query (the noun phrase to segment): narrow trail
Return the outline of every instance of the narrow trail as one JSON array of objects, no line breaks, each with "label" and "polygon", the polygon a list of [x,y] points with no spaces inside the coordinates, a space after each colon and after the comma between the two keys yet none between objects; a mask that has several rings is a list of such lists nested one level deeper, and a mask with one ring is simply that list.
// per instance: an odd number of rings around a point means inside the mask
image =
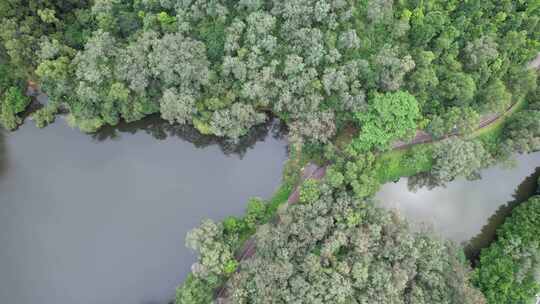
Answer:
[{"label": "narrow trail", "polygon": [[[300,192],[300,188],[304,180],[309,179],[321,180],[326,174],[327,165],[320,167],[312,163],[308,163],[302,170],[302,175],[297,185],[288,198],[286,204],[291,205],[299,202]],[[459,132],[455,131],[442,137],[441,139],[435,139],[428,133],[422,130],[418,130],[413,140],[409,142],[397,141],[392,145],[392,150],[404,149],[416,145],[438,141],[455,135],[459,135]],[[483,129],[502,119],[510,112],[514,109],[518,102],[513,102],[504,112],[497,114],[495,113],[486,115],[481,118],[476,131]],[[256,237],[254,235],[246,241],[242,249],[235,255],[236,261],[241,262],[250,258],[256,253]],[[226,282],[216,293],[216,300],[218,304],[227,304],[231,302],[227,293]],[[540,70],[540,52],[536,59],[529,63],[528,67],[535,69]],[[540,297],[537,303],[540,304]]]},{"label": "narrow trail", "polygon": [[[309,179],[319,180],[323,178],[326,172],[326,166],[320,167],[310,162],[303,170],[302,176],[300,181],[293,192],[290,195],[286,203],[287,206],[297,203],[299,201],[300,193],[300,188],[304,180]],[[250,258],[254,255],[256,247],[256,241],[254,236],[246,242],[242,251],[238,255],[237,253],[236,259],[239,261]]]},{"label": "narrow trail", "polygon": [[[308,163],[302,170],[302,175],[298,184],[288,198],[286,203],[288,206],[297,203],[300,197],[300,187],[306,179],[310,179],[321,180],[325,175],[327,166],[320,167],[312,163]],[[460,133],[456,131],[446,135],[440,139],[434,139],[430,134],[420,129],[416,134],[415,138],[410,142],[397,141],[392,148],[394,150],[407,148],[419,144],[438,141]],[[246,241],[242,249],[235,255],[236,261],[241,262],[250,258],[256,253],[256,237],[254,235]],[[480,130],[489,126],[501,119],[508,113],[519,103],[515,102],[502,113],[485,115],[480,121],[476,131]],[[227,288],[224,284],[217,292],[216,300],[218,304],[229,304],[229,296],[227,292]],[[538,59],[540,60],[540,55]]]},{"label": "narrow trail", "polygon": [[[435,139],[427,132],[422,130],[418,130],[415,136],[412,141],[408,142],[401,141],[397,141],[393,144],[392,149],[394,150],[399,149],[403,149],[419,144],[428,143],[438,141],[455,135],[459,135],[459,131],[455,131],[448,134],[439,139]],[[503,112],[499,114],[489,114],[482,117],[475,132],[490,126],[501,119],[514,109],[514,108],[519,102],[515,102]]]},{"label": "narrow trail", "polygon": [[[460,132],[455,131],[442,137],[441,139],[435,139],[428,133],[422,130],[418,130],[415,136],[412,141],[408,142],[401,141],[397,141],[392,145],[392,149],[402,149],[410,147],[419,144],[432,142],[444,139],[454,135],[458,135]],[[519,102],[515,102],[507,108],[503,113],[497,114],[495,113],[486,115],[481,118],[478,126],[475,131],[478,131],[491,125],[508,114]],[[535,59],[528,64],[528,69],[533,69],[540,70],[540,52]]]},{"label": "narrow trail", "polygon": [[[302,171],[302,175],[298,184],[288,198],[286,204],[287,206],[294,204],[298,202],[300,197],[300,188],[303,182],[307,179],[312,179],[319,180],[323,178],[326,172],[326,166],[319,167],[311,162],[304,167]],[[256,250],[256,238],[257,237],[253,236],[244,243],[243,249],[236,254],[235,258],[239,262],[246,260],[250,258],[255,254]],[[218,290],[217,295],[217,303],[223,304],[228,303],[228,298],[227,289],[225,285]]]}]

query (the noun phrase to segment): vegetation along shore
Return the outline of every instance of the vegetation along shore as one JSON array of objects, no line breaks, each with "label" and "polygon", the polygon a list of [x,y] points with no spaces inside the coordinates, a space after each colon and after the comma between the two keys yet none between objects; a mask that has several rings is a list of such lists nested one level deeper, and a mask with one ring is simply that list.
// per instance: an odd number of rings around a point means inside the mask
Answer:
[{"label": "vegetation along shore", "polygon": [[[410,190],[440,188],[459,178],[479,179],[481,170],[497,164],[510,164],[515,155],[540,151],[540,91],[538,70],[540,59],[540,2],[500,0],[357,0],[184,0],[83,0],[17,0],[0,2],[0,125],[7,131],[17,131],[28,114],[39,128],[47,127],[62,112],[71,126],[91,135],[123,123],[133,123],[158,115],[170,125],[181,125],[224,145],[235,146],[249,137],[250,131],[275,119],[284,124],[289,145],[282,183],[271,199],[249,198],[244,217],[227,217],[221,221],[204,220],[186,236],[186,245],[198,254],[190,274],[176,291],[176,304],[239,303],[300,303],[515,304],[532,303],[540,292],[540,236],[540,200],[537,195],[517,206],[498,230],[496,239],[482,251],[474,269],[463,253],[463,247],[428,230],[413,230],[407,218],[397,212],[381,208],[374,197],[382,185],[406,177]],[[48,102],[33,109],[26,93],[28,82],[48,96]]]}]

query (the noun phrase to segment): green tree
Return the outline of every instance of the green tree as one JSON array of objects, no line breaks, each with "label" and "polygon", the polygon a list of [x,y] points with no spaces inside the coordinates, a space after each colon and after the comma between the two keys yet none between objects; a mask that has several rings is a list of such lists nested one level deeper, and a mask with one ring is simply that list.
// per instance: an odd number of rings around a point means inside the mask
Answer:
[{"label": "green tree", "polygon": [[480,169],[487,166],[491,160],[490,156],[479,141],[469,141],[461,139],[457,137],[453,137],[443,141],[436,146],[434,153],[434,162],[432,174],[440,185],[451,181],[457,177],[464,177],[468,179],[474,179],[478,177]]},{"label": "green tree", "polygon": [[513,151],[517,151],[521,153],[529,153],[540,149],[540,111],[534,110],[526,110],[517,113],[512,118],[510,122],[505,126],[504,130],[505,144]]},{"label": "green tree", "polygon": [[335,192],[325,190],[326,185],[321,184],[321,196],[312,197],[308,207],[304,204],[297,204],[281,211],[279,223],[269,223],[257,231],[257,249],[253,257],[241,263],[239,271],[233,274],[228,286],[231,303],[445,303],[476,304],[485,303],[481,293],[469,285],[467,267],[460,258],[459,250],[453,244],[442,242],[426,233],[412,233],[400,216],[375,207],[370,203],[358,201],[342,190]]},{"label": "green tree", "polygon": [[186,238],[186,245],[190,248],[199,252],[200,256],[198,262],[194,264],[192,268],[195,276],[205,279],[212,277],[219,277],[225,274],[225,271],[229,262],[234,259],[232,250],[225,240],[224,232],[222,224],[212,222],[211,220],[204,220],[199,227],[194,229],[189,232]]},{"label": "green tree", "polygon": [[264,201],[259,198],[251,198],[248,202],[246,213],[245,221],[248,227],[252,229],[265,217],[266,213],[266,205]]},{"label": "green tree", "polygon": [[327,170],[325,176],[325,178],[330,185],[334,188],[339,188],[344,185],[345,178],[343,174],[338,170],[336,166],[329,166]]},{"label": "green tree", "polygon": [[445,78],[440,81],[439,89],[442,96],[449,101],[451,105],[461,106],[465,106],[470,104],[474,97],[476,92],[476,85],[474,79],[470,75],[463,73],[458,72],[448,73]]},{"label": "green tree", "polygon": [[480,111],[490,113],[500,113],[504,111],[509,107],[512,102],[512,95],[508,91],[503,81],[499,79],[495,79],[490,82],[480,93],[479,103],[478,108],[479,106]]},{"label": "green tree", "polygon": [[42,128],[53,122],[54,122],[56,113],[57,113],[58,109],[56,106],[52,105],[48,105],[34,112],[31,117],[33,118],[36,123],[37,128]]},{"label": "green tree", "polygon": [[532,303],[533,299],[540,291],[540,283],[536,277],[540,264],[540,242],[539,238],[540,230],[540,196],[534,196],[514,209],[511,215],[497,231],[497,240],[481,252],[479,264],[474,273],[473,282],[485,295],[489,304],[508,303]]},{"label": "green tree", "polygon": [[470,134],[479,127],[480,115],[470,107],[466,106],[467,107],[452,107],[446,112],[440,116],[434,116],[427,126],[427,130],[434,138],[441,138],[448,135],[457,134],[466,135]]},{"label": "green tree", "polygon": [[384,149],[394,140],[409,137],[415,134],[416,128],[416,122],[420,115],[417,101],[413,96],[406,92],[399,91],[399,92],[377,95],[372,99],[366,112],[359,112],[354,115],[361,128],[360,134],[353,142],[354,147],[361,151],[368,151],[373,148]]},{"label": "green tree", "polygon": [[4,94],[0,104],[0,122],[5,129],[12,130],[16,128],[22,121],[20,117],[16,114],[23,112],[30,103],[30,98],[24,95],[24,94],[19,88],[15,87],[10,87]]},{"label": "green tree", "polygon": [[182,285],[176,291],[175,304],[207,304],[212,302],[213,298],[213,286],[208,284],[206,281],[200,278],[190,275]]},{"label": "green tree", "polygon": [[396,52],[394,50],[382,49],[379,54],[375,58],[375,63],[379,70],[379,86],[385,91],[395,91],[402,87],[404,76],[415,67],[415,63],[412,59],[410,55],[400,58],[396,56]]},{"label": "green tree", "polygon": [[319,183],[317,180],[312,179],[308,179],[303,182],[303,183],[300,190],[300,194],[299,201],[303,203],[306,203],[314,201],[320,196]]},{"label": "green tree", "polygon": [[177,122],[181,124],[185,124],[191,122],[196,111],[195,102],[195,98],[188,94],[182,94],[178,93],[176,89],[172,88],[165,91],[160,102],[160,107],[161,117],[171,123]]}]

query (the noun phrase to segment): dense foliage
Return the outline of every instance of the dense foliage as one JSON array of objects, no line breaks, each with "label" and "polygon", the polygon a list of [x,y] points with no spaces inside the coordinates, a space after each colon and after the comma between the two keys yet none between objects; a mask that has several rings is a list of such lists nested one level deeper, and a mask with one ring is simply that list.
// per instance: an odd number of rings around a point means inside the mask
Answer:
[{"label": "dense foliage", "polygon": [[27,1],[12,0],[0,2],[0,124],[7,129],[15,129],[22,119],[17,115],[24,111],[30,100],[19,98],[14,102],[13,96],[23,96],[26,91],[27,80],[37,80],[37,68],[40,63],[40,58],[39,54],[48,52],[47,48],[39,47],[43,40],[55,41],[54,48],[61,48],[71,56],[61,58],[52,65],[49,70],[51,74],[61,75],[66,67],[71,64],[70,60],[75,52],[75,49],[81,49],[85,42],[85,37],[90,34],[85,28],[85,20],[90,20],[86,17],[90,2],[69,0],[65,1],[52,0],[38,1]]},{"label": "dense foliage", "polygon": [[528,95],[528,108],[516,114],[507,124],[504,131],[505,145],[507,150],[517,151],[521,153],[528,153],[540,150],[540,86],[537,86],[536,90],[532,92]]},{"label": "dense foliage", "polygon": [[507,139],[506,145],[509,145],[512,150],[516,150],[522,153],[527,153],[540,150],[540,111],[531,109],[516,114],[505,130]]},{"label": "dense foliage", "polygon": [[358,137],[354,140],[353,145],[360,151],[369,151],[375,148],[383,149],[388,147],[390,143],[396,140],[414,136],[416,132],[416,121],[419,117],[418,103],[414,97],[408,93],[399,91],[395,93],[387,93],[384,95],[376,95],[371,102],[367,111],[356,113],[356,118],[362,127],[362,131]]},{"label": "dense foliage", "polygon": [[[308,180],[302,191],[300,203],[280,210],[278,219],[258,228],[256,235],[256,250],[254,256],[240,263],[238,272],[233,273],[226,286],[228,295],[232,303],[457,303],[484,303],[483,296],[468,284],[468,272],[462,253],[455,245],[440,240],[426,233],[414,233],[410,231],[405,221],[396,214],[375,207],[369,202],[362,202],[342,188],[342,183],[334,176],[320,183]],[[201,283],[208,279],[208,273],[218,274],[236,269],[237,265],[231,257],[231,251],[220,238],[224,235],[219,224],[205,222],[188,236],[188,244],[192,243],[193,235],[198,235],[208,245],[195,247],[200,251],[199,261],[194,268],[194,277],[178,291],[177,303],[204,303],[208,287]],[[201,234],[202,230],[211,232]],[[336,189],[331,185],[340,185]]]},{"label": "dense foliage", "polygon": [[[383,145],[395,137],[407,135],[414,122],[432,121],[430,127],[436,135],[457,127],[466,132],[480,114],[500,111],[526,94],[535,84],[534,73],[522,67],[539,51],[540,7],[535,1],[424,1],[270,0],[214,1],[130,0],[60,1],[12,0],[2,2],[0,9],[1,30],[0,45],[2,118],[3,126],[11,128],[20,122],[5,95],[12,86],[24,93],[26,79],[36,80],[50,97],[51,107],[37,115],[40,126],[50,122],[58,107],[70,111],[72,123],[85,131],[94,131],[104,125],[115,125],[122,119],[132,122],[157,111],[169,122],[194,125],[200,132],[236,139],[245,134],[250,127],[264,121],[272,113],[288,123],[292,139],[326,142],[347,124],[355,124],[367,134],[359,139],[360,146]],[[403,126],[389,126],[392,135],[380,131],[381,122],[373,114],[388,111],[377,105],[386,92],[410,92],[419,105],[397,109],[393,116],[406,115]]]},{"label": "dense foliage", "polygon": [[17,125],[21,123],[21,118],[16,114],[23,112],[30,102],[30,98],[24,95],[20,90],[15,87],[10,87],[4,94],[3,98],[4,98],[0,108],[0,119],[5,127],[8,129],[13,129],[17,127]]},{"label": "dense foliage", "polygon": [[[194,273],[178,291],[177,303],[204,303],[218,287],[227,282],[225,294],[236,303],[352,303],[384,303],[388,302],[407,303],[484,303],[482,297],[467,285],[466,272],[458,257],[458,248],[423,233],[411,233],[399,217],[378,209],[366,202],[377,191],[382,181],[380,174],[394,166],[382,157],[357,147],[354,143],[341,150],[330,143],[323,146],[305,144],[303,152],[323,156],[328,165],[324,181],[307,180],[300,188],[300,204],[280,211],[278,222],[263,219],[258,223],[268,223],[257,230],[257,250],[253,258],[239,264],[238,260],[229,258],[220,262],[221,269],[240,270],[230,273],[223,270],[217,279]],[[496,150],[491,149],[491,137],[464,137],[453,136],[435,143],[409,150],[396,166],[403,168],[411,168],[412,172],[429,171],[408,179],[412,187],[443,185],[458,177],[477,178],[481,169],[493,163],[502,149],[519,150],[510,144],[521,138],[519,134],[511,134],[510,130],[521,130],[515,126],[517,117],[537,109],[535,95],[531,93],[529,105],[506,123],[504,119],[495,125],[502,135],[495,138]],[[382,236],[363,239],[362,248],[356,243],[359,227],[371,230],[371,224],[386,231]],[[359,259],[366,263],[375,263],[362,269],[363,281],[359,281],[354,271]],[[428,261],[431,266],[441,262],[445,266],[434,274],[429,269],[419,265],[420,261]],[[401,240],[411,240],[415,247],[417,241],[432,242],[428,247],[412,248],[404,246]],[[413,280],[427,276],[441,285],[423,285]],[[418,287],[421,292],[407,288],[400,290],[398,279],[405,280],[405,285]],[[532,132],[527,141],[534,141],[537,136],[535,129],[527,128],[527,132]],[[398,92],[377,96],[377,98],[393,98],[402,94]],[[413,265],[417,273],[411,277],[405,265]],[[225,251],[227,257],[235,250],[237,243]],[[400,113],[400,107],[395,106],[387,113]],[[391,123],[377,125],[383,128],[394,128]],[[374,120],[384,119],[385,115],[374,114]],[[405,260],[392,260],[394,253]],[[428,252],[438,247],[436,257]],[[392,151],[387,155],[400,155],[400,151]],[[383,264],[388,261],[392,266],[391,270]],[[415,250],[426,254],[414,255]],[[384,275],[378,273],[384,268]],[[421,165],[428,163],[427,169]],[[215,249],[221,246],[211,245]],[[411,97],[405,93],[404,98]],[[386,237],[392,240],[391,245]],[[228,235],[225,229],[223,235]]]},{"label": "dense foliage", "polygon": [[540,291],[540,196],[534,196],[514,209],[511,215],[497,231],[497,240],[487,248],[482,250],[478,267],[475,271],[473,281],[476,286],[481,289],[490,304],[509,303],[531,303],[533,299]]},{"label": "dense foliage", "polygon": [[247,205],[246,215],[242,218],[228,217],[219,224],[209,220],[204,220],[200,226],[189,232],[186,241],[187,246],[200,253],[198,260],[192,267],[192,272],[183,284],[177,289],[176,303],[210,303],[214,297],[215,291],[237,268],[238,264],[233,252],[245,241],[248,236],[252,235],[257,227],[271,219],[279,205],[287,198],[291,191],[289,186],[285,183],[277,192],[273,199],[268,202],[264,202],[257,198],[250,199]]},{"label": "dense foliage", "polygon": [[449,182],[460,175],[469,179],[473,179],[478,176],[479,169],[486,167],[490,160],[490,156],[479,141],[468,141],[457,138],[451,138],[437,145],[434,155],[434,166],[432,172],[438,182],[444,183]]},{"label": "dense foliage", "polygon": [[[172,124],[191,125],[202,134],[232,139],[232,148],[248,136],[250,129],[276,115],[288,125],[290,140],[323,155],[331,164],[324,182],[309,180],[301,187],[299,204],[280,212],[280,221],[267,224],[278,207],[252,199],[245,218],[228,218],[222,223],[205,222],[188,236],[187,245],[201,253],[190,277],[178,292],[177,303],[209,303],[215,289],[232,276],[228,288],[232,300],[243,303],[483,303],[481,295],[467,284],[467,271],[455,246],[422,233],[412,233],[401,218],[366,203],[386,177],[402,176],[387,172],[398,167],[432,171],[409,179],[415,185],[442,185],[461,175],[473,179],[482,168],[507,151],[529,152],[540,148],[540,111],[535,72],[523,68],[540,50],[540,5],[538,1],[484,0],[459,1],[455,0],[238,0],[96,0],[92,1],[12,0],[0,2],[0,124],[7,129],[16,129],[30,100],[25,94],[28,81],[36,82],[49,97],[49,103],[31,115],[40,128],[53,121],[57,112],[69,112],[68,122],[88,133],[122,121],[133,122],[155,113]],[[501,113],[526,96],[534,96],[528,109],[519,113],[502,129],[502,141],[451,137],[432,146],[388,160],[376,153],[389,149],[395,141],[411,139],[417,129],[424,129],[436,139],[473,133],[482,117]],[[259,249],[251,260],[239,264],[234,255],[239,245],[256,229]],[[335,147],[331,141],[350,129],[350,145]],[[477,284],[485,291],[492,287],[483,284],[483,270],[477,273]],[[504,285],[500,292],[506,293],[511,285]]]}]

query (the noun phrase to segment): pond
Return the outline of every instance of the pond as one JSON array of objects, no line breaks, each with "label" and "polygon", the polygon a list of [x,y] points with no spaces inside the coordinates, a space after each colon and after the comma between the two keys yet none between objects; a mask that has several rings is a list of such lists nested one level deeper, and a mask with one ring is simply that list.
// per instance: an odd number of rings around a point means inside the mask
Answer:
[{"label": "pond", "polygon": [[39,130],[29,121],[17,131],[0,136],[0,303],[19,304],[60,304],[67,303],[90,304],[135,304],[166,303],[174,297],[175,288],[187,275],[196,256],[184,246],[185,234],[205,217],[219,220],[229,215],[242,214],[250,196],[269,198],[280,183],[283,164],[287,157],[286,146],[276,125],[269,124],[256,128],[239,143],[235,144],[200,135],[189,128],[174,127],[154,117],[135,124],[124,124],[118,127],[105,129],[91,137],[71,128],[60,118],[52,126]]},{"label": "pond", "polygon": [[385,184],[376,196],[380,204],[384,207],[397,210],[410,220],[416,229],[431,229],[437,234],[443,237],[465,245],[466,253],[473,260],[478,254],[480,249],[488,245],[493,239],[497,228],[504,220],[514,206],[527,199],[536,192],[537,184],[536,180],[540,174],[540,152],[515,156],[516,162],[515,167],[505,168],[499,165],[483,170],[479,180],[469,181],[462,178],[452,181],[445,187],[439,187],[432,189],[422,188],[415,192],[409,190],[406,177],[395,183]]}]

